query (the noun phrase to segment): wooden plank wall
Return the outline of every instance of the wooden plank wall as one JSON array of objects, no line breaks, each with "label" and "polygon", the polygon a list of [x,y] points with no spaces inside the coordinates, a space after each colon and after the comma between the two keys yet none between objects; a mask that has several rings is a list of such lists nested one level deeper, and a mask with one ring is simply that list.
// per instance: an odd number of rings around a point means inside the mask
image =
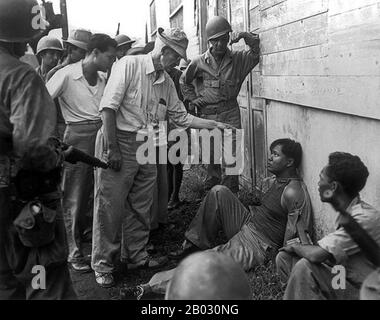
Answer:
[{"label": "wooden plank wall", "polygon": [[260,68],[262,75],[254,74],[255,80],[254,95],[262,98],[361,116],[380,120],[380,0],[252,0],[249,8],[252,27],[258,25],[260,29],[252,29],[260,32],[262,57]]}]

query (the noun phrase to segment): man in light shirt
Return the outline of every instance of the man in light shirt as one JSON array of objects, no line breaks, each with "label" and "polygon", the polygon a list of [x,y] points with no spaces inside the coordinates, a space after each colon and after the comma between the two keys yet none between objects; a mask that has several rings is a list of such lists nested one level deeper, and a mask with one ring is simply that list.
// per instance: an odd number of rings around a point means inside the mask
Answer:
[{"label": "man in light shirt", "polygon": [[154,186],[156,178],[156,164],[140,164],[137,158],[138,149],[145,141],[137,141],[137,134],[147,132],[149,127],[153,127],[155,133],[161,132],[161,136],[167,137],[162,122],[168,117],[178,127],[186,128],[225,129],[225,125],[216,121],[200,119],[188,114],[183,104],[178,98],[173,82],[164,70],[169,65],[178,63],[181,58],[186,59],[188,40],[185,34],[178,29],[164,30],[159,28],[154,51],[149,55],[128,56],[121,59],[114,67],[108,82],[100,107],[104,125],[98,136],[96,146],[96,155],[109,163],[112,170],[99,170],[96,175],[92,263],[97,283],[103,287],[114,286],[114,260],[120,249],[120,235],[122,223],[124,222],[123,245],[121,260],[127,264],[128,269],[162,267],[166,262],[166,257],[154,258],[149,256],[146,249],[150,230],[150,208],[152,204]]},{"label": "man in light shirt", "polygon": [[[116,41],[103,34],[96,34],[91,37],[85,59],[67,66],[56,72],[54,76],[48,81],[47,86],[49,92],[53,98],[59,98],[63,116],[67,125],[64,137],[64,142],[90,155],[94,155],[96,135],[102,124],[99,110],[99,106],[106,84],[105,72],[112,66],[116,56]],[[83,272],[92,270],[83,257],[81,236],[85,225],[85,221],[89,199],[93,185],[93,168],[85,164],[79,163],[65,167],[63,182],[64,195],[63,202],[65,217],[71,216],[71,226],[70,253],[69,260],[74,270]]]},{"label": "man in light shirt", "polygon": [[[335,230],[318,241],[318,245],[302,245],[296,244],[285,246],[276,258],[277,269],[283,282],[288,281],[284,296],[284,300],[323,300],[359,298],[359,289],[366,277],[376,268],[366,257],[358,245],[350,236],[342,225],[343,216],[339,214],[336,219]],[[338,211],[342,209],[352,216],[365,231],[380,245],[380,212],[360,199],[359,192],[364,188],[369,174],[368,170],[359,157],[347,153],[335,152],[329,156],[329,162],[321,172],[318,185],[321,201],[330,204]],[[345,267],[344,287],[334,287],[334,278],[338,274],[332,270],[334,266]]]}]

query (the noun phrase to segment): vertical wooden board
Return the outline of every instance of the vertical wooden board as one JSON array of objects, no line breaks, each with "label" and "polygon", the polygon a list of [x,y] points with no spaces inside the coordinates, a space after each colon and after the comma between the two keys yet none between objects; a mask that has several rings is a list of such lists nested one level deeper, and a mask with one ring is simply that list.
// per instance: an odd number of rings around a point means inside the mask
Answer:
[{"label": "vertical wooden board", "polygon": [[262,77],[260,72],[252,72],[251,75],[252,91],[252,95],[255,97],[261,97],[262,93]]},{"label": "vertical wooden board", "polygon": [[266,30],[270,29],[303,19],[322,13],[328,12],[328,0],[288,0],[285,2],[283,2],[273,7],[261,11],[261,30]]},{"label": "vertical wooden board", "polygon": [[255,177],[257,186],[261,180],[266,177],[266,169],[267,155],[266,144],[265,121],[264,114],[262,111],[258,111],[252,110],[253,124],[253,129],[254,135],[253,133],[254,143],[254,153],[255,157],[254,159]]},{"label": "vertical wooden board", "polygon": [[251,166],[252,160],[250,144],[250,136],[249,123],[249,119],[248,110],[246,109],[240,109],[241,113],[242,124],[242,128],[244,131],[244,167],[243,174],[242,174],[246,179],[247,180],[251,180]]},{"label": "vertical wooden board", "polygon": [[328,24],[329,43],[350,43],[355,41],[376,40],[380,40],[380,3],[378,3],[373,5],[329,17]]},{"label": "vertical wooden board", "polygon": [[267,9],[267,8],[275,6],[279,4],[288,1],[286,0],[260,0],[260,9],[263,10]]},{"label": "vertical wooden board", "polygon": [[259,6],[260,2],[259,0],[249,0],[249,7],[248,9],[250,10]]},{"label": "vertical wooden board", "polygon": [[380,2],[380,0],[329,0],[329,15],[331,16],[349,11],[356,9],[365,7],[370,5],[375,4]]},{"label": "vertical wooden board", "polygon": [[227,0],[217,0],[217,7],[218,15],[223,17],[227,19],[228,19],[228,5]]},{"label": "vertical wooden board", "polygon": [[260,33],[261,43],[261,53],[266,54],[300,48],[310,46],[320,45],[326,43],[328,39],[327,32],[327,21],[328,19],[327,12],[307,19],[298,21],[284,26],[266,31]]},{"label": "vertical wooden board", "polygon": [[287,51],[275,53],[267,55],[263,55],[262,60],[262,75],[264,76],[268,75],[272,76],[276,75],[281,76],[289,75],[294,76],[304,75],[309,76],[320,75],[329,75],[328,64],[328,45],[325,44]]}]

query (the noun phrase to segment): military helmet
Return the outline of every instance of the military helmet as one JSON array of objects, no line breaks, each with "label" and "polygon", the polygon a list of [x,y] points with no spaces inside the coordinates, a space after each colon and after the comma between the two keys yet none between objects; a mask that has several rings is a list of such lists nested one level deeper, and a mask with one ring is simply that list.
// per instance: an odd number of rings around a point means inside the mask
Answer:
[{"label": "military helmet", "polygon": [[46,50],[54,50],[62,52],[63,51],[63,47],[61,43],[57,38],[49,36],[44,36],[46,37],[41,38],[37,46],[37,55]]},{"label": "military helmet", "polygon": [[230,32],[232,32],[232,28],[229,22],[224,18],[220,16],[217,16],[213,17],[207,22],[206,27],[206,33],[208,41],[211,40],[218,38]]},{"label": "military helmet", "polygon": [[7,42],[16,42],[20,43],[29,41],[42,32],[37,25],[33,27],[33,22],[37,22],[43,18],[37,16],[41,14],[36,0],[0,0],[0,41]]}]

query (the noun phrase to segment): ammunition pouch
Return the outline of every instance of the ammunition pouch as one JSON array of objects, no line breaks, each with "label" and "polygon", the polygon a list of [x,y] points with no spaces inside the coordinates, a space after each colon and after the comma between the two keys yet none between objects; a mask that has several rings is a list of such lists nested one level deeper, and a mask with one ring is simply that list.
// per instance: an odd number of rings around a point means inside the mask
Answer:
[{"label": "ammunition pouch", "polygon": [[25,247],[36,248],[45,246],[53,242],[55,238],[56,216],[56,210],[53,210],[43,205],[39,200],[28,202],[26,205],[21,211],[13,223],[18,233],[20,240]]}]

